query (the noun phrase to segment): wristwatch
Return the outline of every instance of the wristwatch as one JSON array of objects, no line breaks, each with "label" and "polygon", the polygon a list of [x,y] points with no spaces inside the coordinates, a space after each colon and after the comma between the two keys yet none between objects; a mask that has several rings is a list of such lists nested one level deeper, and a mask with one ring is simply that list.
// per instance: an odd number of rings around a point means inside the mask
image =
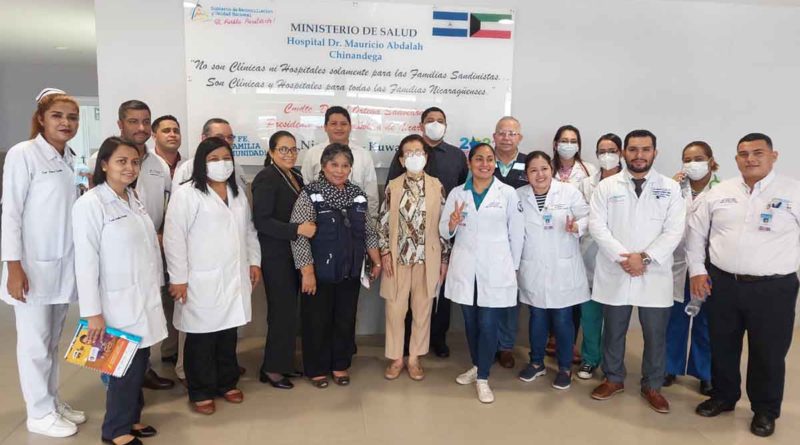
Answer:
[{"label": "wristwatch", "polygon": [[652,260],[646,252],[641,252],[640,255],[642,257],[642,261],[645,266],[650,265],[652,262]]}]

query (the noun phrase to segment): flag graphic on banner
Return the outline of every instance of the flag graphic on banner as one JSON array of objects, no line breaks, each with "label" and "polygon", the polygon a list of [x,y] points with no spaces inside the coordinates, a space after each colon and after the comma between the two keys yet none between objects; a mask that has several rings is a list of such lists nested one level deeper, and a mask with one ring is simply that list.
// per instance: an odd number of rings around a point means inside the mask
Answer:
[{"label": "flag graphic on banner", "polygon": [[512,14],[473,13],[450,11],[433,11],[433,25],[432,36],[449,37],[493,38],[500,39],[510,39],[513,26]]}]

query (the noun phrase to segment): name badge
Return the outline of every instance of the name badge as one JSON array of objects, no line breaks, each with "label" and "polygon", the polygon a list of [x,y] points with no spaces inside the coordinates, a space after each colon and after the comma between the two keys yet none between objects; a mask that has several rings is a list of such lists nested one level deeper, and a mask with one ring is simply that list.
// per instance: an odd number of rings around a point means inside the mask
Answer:
[{"label": "name badge", "polygon": [[517,170],[524,171],[525,167],[523,163],[518,162],[514,164],[513,164],[512,168],[513,170]]},{"label": "name badge", "polygon": [[758,228],[759,231],[771,231],[771,226],[773,215],[771,211],[766,212],[762,212],[759,218],[760,224]]},{"label": "name badge", "polygon": [[542,215],[543,220],[544,224],[544,230],[552,230],[554,227],[553,215],[551,211],[549,209],[545,209],[543,214]]}]

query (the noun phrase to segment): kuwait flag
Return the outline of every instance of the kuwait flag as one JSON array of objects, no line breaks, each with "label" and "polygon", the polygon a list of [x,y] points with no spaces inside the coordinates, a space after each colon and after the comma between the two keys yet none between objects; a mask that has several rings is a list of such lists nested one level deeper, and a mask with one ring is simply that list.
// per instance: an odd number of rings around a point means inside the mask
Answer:
[{"label": "kuwait flag", "polygon": [[472,13],[470,16],[470,37],[481,38],[487,38],[510,39],[513,22],[512,16],[508,14]]}]

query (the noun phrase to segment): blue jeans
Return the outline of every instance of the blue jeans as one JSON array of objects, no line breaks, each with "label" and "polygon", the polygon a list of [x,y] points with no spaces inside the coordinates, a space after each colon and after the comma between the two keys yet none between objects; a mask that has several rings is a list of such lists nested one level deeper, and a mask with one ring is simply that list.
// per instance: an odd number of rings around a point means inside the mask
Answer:
[{"label": "blue jeans", "polygon": [[672,307],[671,314],[667,330],[666,355],[666,374],[681,375],[687,374],[706,381],[711,381],[711,353],[707,312],[706,308],[702,306],[700,311],[692,322],[691,339],[691,345],[689,350],[688,369],[686,360],[687,350],[687,343],[689,339],[689,323],[690,317],[683,311],[690,300],[689,284],[687,279],[683,303],[675,303]]},{"label": "blue jeans", "polygon": [[465,329],[472,362],[478,369],[477,378],[483,380],[488,379],[491,367],[494,363],[498,342],[498,327],[499,321],[505,314],[507,308],[500,308],[480,307],[476,305],[461,305],[463,315],[465,322]]},{"label": "blue jeans", "polygon": [[545,348],[550,330],[551,319],[553,324],[552,329],[556,338],[556,356],[560,371],[570,371],[573,355],[573,346],[575,335],[573,319],[573,306],[557,309],[545,309],[529,306],[530,313],[529,330],[529,339],[531,348],[530,359],[532,364],[543,365],[545,354]]},{"label": "blue jeans", "polygon": [[518,330],[519,304],[515,305],[504,309],[503,313],[500,317],[498,328],[498,350],[505,351],[512,351],[516,341],[516,335]]}]

